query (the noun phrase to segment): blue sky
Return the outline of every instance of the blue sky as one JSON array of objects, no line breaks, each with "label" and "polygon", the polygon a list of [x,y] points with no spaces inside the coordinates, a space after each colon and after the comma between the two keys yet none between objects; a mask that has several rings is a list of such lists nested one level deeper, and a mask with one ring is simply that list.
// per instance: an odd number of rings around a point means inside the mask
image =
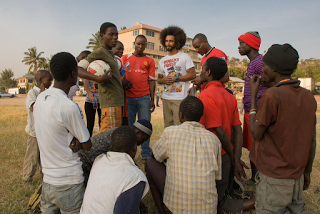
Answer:
[{"label": "blue sky", "polygon": [[247,31],[259,31],[262,41],[260,52],[267,50],[273,43],[289,43],[298,50],[301,59],[320,58],[320,1],[271,0],[267,1],[240,0],[236,1],[227,0],[223,1],[172,1],[166,0],[160,1],[150,0],[130,1],[125,0],[112,1],[52,0],[31,0],[27,1],[17,0],[1,1],[0,6],[1,46],[2,50],[0,54],[0,72],[6,68],[12,68],[16,78],[23,75],[28,71],[28,67],[21,62],[25,53],[30,47],[36,46],[38,51],[45,51],[43,56],[47,57],[61,51],[66,51],[76,55],[84,50],[92,34],[98,31],[101,24],[106,21],[113,22],[119,28],[123,26],[130,27],[139,22],[161,28],[171,25],[177,25],[183,28],[189,37],[201,32],[207,35],[210,44],[222,50],[229,56],[241,58],[238,53],[238,36]]}]

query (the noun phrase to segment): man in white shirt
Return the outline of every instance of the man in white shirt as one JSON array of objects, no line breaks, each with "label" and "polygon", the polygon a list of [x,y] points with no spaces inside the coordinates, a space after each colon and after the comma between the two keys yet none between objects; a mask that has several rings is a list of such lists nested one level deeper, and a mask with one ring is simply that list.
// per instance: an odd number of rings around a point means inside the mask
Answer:
[{"label": "man in white shirt", "polygon": [[55,80],[53,87],[41,93],[37,98],[34,108],[34,113],[35,129],[37,137],[43,174],[44,174],[42,187],[41,208],[42,213],[54,213],[59,210],[62,213],[79,213],[82,202],[84,192],[83,183],[84,180],[82,166],[78,153],[73,152],[71,144],[75,138],[81,143],[80,146],[83,150],[90,150],[91,146],[90,135],[83,120],[83,116],[79,107],[67,97],[70,87],[76,84],[78,73],[77,63],[73,55],[64,51],[53,56],[50,63],[50,69]]},{"label": "man in white shirt", "polygon": [[137,135],[133,128],[122,126],[113,131],[111,138],[111,151],[100,155],[95,160],[91,170],[89,179],[80,213],[85,214],[91,213],[92,214],[110,213],[119,214],[137,214],[141,199],[147,194],[149,187],[146,176],[144,174],[135,164],[133,160],[137,151]]},{"label": "man in white shirt", "polygon": [[189,81],[193,79],[196,75],[196,74],[193,62],[190,56],[188,54],[178,51],[185,45],[186,41],[186,35],[184,31],[180,28],[176,26],[169,26],[161,31],[160,36],[160,41],[163,46],[168,51],[168,55],[161,59],[159,63],[158,70],[158,78],[157,80],[159,84],[165,84],[163,93],[162,94],[163,106],[164,122],[166,127],[173,125],[180,125],[179,114],[179,106],[182,100],[187,96],[187,92],[189,87]]}]

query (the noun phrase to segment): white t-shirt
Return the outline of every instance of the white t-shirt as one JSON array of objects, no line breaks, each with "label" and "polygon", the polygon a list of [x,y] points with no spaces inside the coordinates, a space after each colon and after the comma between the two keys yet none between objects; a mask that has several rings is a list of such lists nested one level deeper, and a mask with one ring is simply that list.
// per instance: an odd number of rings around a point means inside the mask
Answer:
[{"label": "white t-shirt", "polygon": [[73,137],[77,138],[81,143],[86,143],[90,140],[90,135],[82,118],[82,112],[76,104],[68,98],[64,91],[53,87],[41,93],[38,97],[34,106],[34,113],[35,129],[38,143],[43,175],[44,173],[43,181],[52,185],[69,185],[82,183],[84,179],[83,175],[82,164],[78,155],[78,153],[74,153],[69,147]]},{"label": "white t-shirt", "polygon": [[142,181],[146,183],[142,198],[147,194],[149,187],[145,174],[137,167],[132,159],[129,155],[125,153],[111,152],[107,152],[107,154],[102,154],[96,158],[92,167],[90,174],[81,209],[80,214],[88,214],[113,213],[115,204],[120,194],[130,189],[135,186]]},{"label": "white t-shirt", "polygon": [[[188,54],[182,52],[178,52],[177,54],[170,56],[168,55],[163,58],[159,61],[158,72],[156,73],[163,75],[164,77],[169,76],[175,76],[179,72],[181,76],[185,76],[187,74],[187,70],[195,66],[191,58]],[[189,87],[189,81],[185,82],[175,82],[174,84],[170,85],[164,85],[164,90],[162,94],[162,99],[171,100],[182,100],[187,96],[187,92]]]},{"label": "white t-shirt", "polygon": [[32,106],[35,102],[37,97],[39,94],[41,89],[39,87],[35,86],[28,92],[26,100],[26,107],[28,115],[27,120],[27,125],[25,129],[26,133],[31,136],[34,137],[36,137],[34,125],[34,118],[32,108],[33,108]]}]

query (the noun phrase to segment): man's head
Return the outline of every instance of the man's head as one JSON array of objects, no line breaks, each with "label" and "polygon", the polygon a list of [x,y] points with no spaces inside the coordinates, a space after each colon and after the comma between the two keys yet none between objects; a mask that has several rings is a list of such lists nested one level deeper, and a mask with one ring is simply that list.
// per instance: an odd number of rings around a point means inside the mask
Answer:
[{"label": "man's head", "polygon": [[215,57],[211,57],[207,59],[202,68],[201,75],[200,73],[200,78],[202,82],[208,83],[212,81],[216,81],[225,82],[229,81],[229,75],[227,65],[225,61],[223,59]]},{"label": "man's head", "polygon": [[92,51],[86,50],[83,51],[78,55],[76,59],[77,59],[78,63],[79,62],[87,57],[91,52]]},{"label": "man's head", "polygon": [[35,77],[37,86],[40,87],[41,84],[43,84],[45,88],[49,88],[51,84],[53,79],[52,75],[49,71],[45,70],[40,70],[36,72]]},{"label": "man's head", "polygon": [[192,121],[199,122],[203,114],[204,107],[202,101],[196,97],[192,96],[188,96],[180,103],[179,112],[179,118],[181,123],[185,122],[186,121]]},{"label": "man's head", "polygon": [[296,68],[299,61],[299,56],[297,51],[289,44],[285,44],[281,45],[277,44],[275,44],[270,47],[266,53],[263,58],[263,75],[267,83],[272,82],[273,82],[276,76],[286,76],[290,77]]},{"label": "man's head", "polygon": [[52,58],[50,62],[50,69],[55,81],[64,82],[65,82],[71,85],[75,85],[77,81],[78,73],[78,71],[77,62],[75,58],[72,54],[65,52],[61,52],[56,54],[52,57]]},{"label": "man's head", "polygon": [[259,51],[261,40],[259,33],[255,31],[253,31],[245,33],[238,37],[239,45],[238,49],[241,56],[242,55],[248,55],[252,50]]},{"label": "man's head", "polygon": [[138,146],[142,144],[142,143],[146,141],[151,137],[152,133],[152,125],[149,121],[144,119],[140,119],[133,124],[132,129],[133,127],[135,131],[137,136],[137,144]]},{"label": "man's head", "polygon": [[137,136],[134,130],[127,126],[123,126],[114,130],[111,136],[111,150],[114,152],[126,153],[132,157],[132,159],[134,159],[137,149]]},{"label": "man's head", "polygon": [[175,49],[178,50],[179,50],[185,45],[186,41],[186,35],[184,31],[180,28],[176,26],[170,26],[168,27],[163,29],[160,33],[160,41],[163,46],[164,47],[170,52]]},{"label": "man's head", "polygon": [[135,54],[138,55],[142,55],[146,47],[147,43],[147,38],[143,35],[138,35],[135,39],[134,45],[135,47]]},{"label": "man's head", "polygon": [[114,47],[116,46],[118,39],[118,33],[116,25],[113,25],[115,24],[108,22],[106,22],[102,24],[100,28],[100,34],[102,42],[102,46],[110,50]]},{"label": "man's head", "polygon": [[193,46],[200,55],[203,55],[207,53],[211,48],[211,47],[208,42],[207,39],[207,38],[204,34],[200,33],[196,35],[195,35],[193,39],[192,44]]},{"label": "man's head", "polygon": [[112,48],[112,50],[113,54],[121,58],[123,54],[124,48],[124,46],[122,42],[118,41],[117,42],[116,46]]}]

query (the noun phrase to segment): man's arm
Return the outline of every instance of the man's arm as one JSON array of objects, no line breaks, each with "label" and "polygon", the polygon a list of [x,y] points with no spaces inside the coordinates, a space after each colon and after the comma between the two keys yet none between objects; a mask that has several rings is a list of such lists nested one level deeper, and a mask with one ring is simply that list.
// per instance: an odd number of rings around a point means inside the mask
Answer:
[{"label": "man's arm", "polygon": [[222,147],[229,156],[231,160],[233,167],[235,162],[233,152],[232,150],[230,141],[227,134],[221,125],[220,127],[219,127],[217,127],[213,128],[217,135],[217,136],[221,142],[222,146]]},{"label": "man's arm", "polygon": [[94,99],[93,94],[93,92],[91,88],[90,90],[89,84],[89,80],[84,79],[84,88],[89,96],[89,99],[92,100]]},{"label": "man's arm", "polygon": [[86,79],[94,81],[98,83],[109,82],[111,80],[112,76],[111,70],[109,69],[110,70],[101,76],[97,76],[88,72],[83,68],[78,66],[78,76],[84,79]]},{"label": "man's arm", "polygon": [[233,126],[234,144],[234,149],[235,169],[235,174],[238,179],[238,180],[243,181],[247,178],[246,174],[243,168],[244,167],[248,169],[249,168],[241,159],[241,154],[243,142],[242,131],[241,125],[235,125],[237,126]]},{"label": "man's arm", "polygon": [[171,76],[166,76],[165,78],[162,74],[158,74],[158,78],[157,81],[159,84],[163,84],[170,85],[174,83],[176,78]]},{"label": "man's arm", "polygon": [[150,96],[150,108],[149,110],[151,114],[155,109],[154,97],[155,93],[155,86],[156,88],[155,80],[149,80],[148,82],[149,86]]},{"label": "man's arm", "polygon": [[180,76],[178,77],[180,82],[184,82],[188,81],[193,80],[196,76],[195,68],[193,66],[191,69],[190,67],[187,71],[187,74],[183,76]]},{"label": "man's arm", "polygon": [[313,163],[315,157],[316,149],[316,126],[314,132],[314,133],[310,150],[308,161],[305,169],[304,176],[304,183],[303,190],[307,190],[308,189],[311,182],[310,173],[311,175]]}]

